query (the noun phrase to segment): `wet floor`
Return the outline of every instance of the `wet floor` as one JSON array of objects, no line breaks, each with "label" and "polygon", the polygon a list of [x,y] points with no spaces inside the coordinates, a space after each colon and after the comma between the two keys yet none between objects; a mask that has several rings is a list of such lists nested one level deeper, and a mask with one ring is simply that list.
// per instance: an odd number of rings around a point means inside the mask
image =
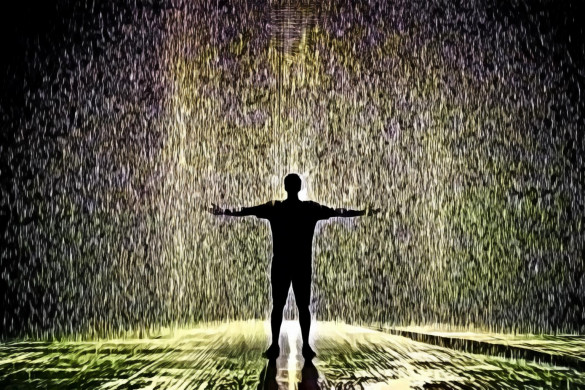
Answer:
[{"label": "wet floor", "polygon": [[312,365],[306,364],[300,354],[300,330],[296,322],[284,323],[281,339],[281,357],[272,365],[261,357],[267,345],[267,323],[251,321],[208,326],[174,332],[170,335],[147,339],[125,339],[102,341],[35,342],[23,341],[5,343],[0,346],[0,389],[213,389],[504,389],[572,389],[585,388],[585,373],[574,369],[492,356],[465,353],[418,342],[402,337],[344,324],[318,323],[313,331],[313,343],[318,354]]}]

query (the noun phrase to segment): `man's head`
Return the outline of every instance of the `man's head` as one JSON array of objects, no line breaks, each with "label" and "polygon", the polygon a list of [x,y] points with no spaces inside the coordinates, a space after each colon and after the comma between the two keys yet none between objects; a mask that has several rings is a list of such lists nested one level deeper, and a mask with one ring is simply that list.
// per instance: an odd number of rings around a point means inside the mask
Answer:
[{"label": "man's head", "polygon": [[288,194],[292,194],[296,195],[301,189],[301,186],[302,182],[300,177],[296,174],[289,174],[284,178],[284,183],[285,189]]}]

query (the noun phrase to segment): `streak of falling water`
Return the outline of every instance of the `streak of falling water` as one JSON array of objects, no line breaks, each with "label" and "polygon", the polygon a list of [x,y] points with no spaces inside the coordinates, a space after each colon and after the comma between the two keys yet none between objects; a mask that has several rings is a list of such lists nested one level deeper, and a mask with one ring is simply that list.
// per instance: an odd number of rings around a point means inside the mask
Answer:
[{"label": "streak of falling water", "polygon": [[295,4],[285,3],[285,4],[273,6],[270,10],[269,15],[269,21],[267,28],[271,38],[275,40],[276,46],[281,53],[292,56],[299,55],[301,50],[300,45],[305,38],[307,29],[311,28],[315,23],[314,4]]},{"label": "streak of falling water", "polygon": [[494,0],[479,0],[464,4],[437,1],[301,2],[162,1],[158,2],[59,2],[59,8],[40,16],[42,26],[15,41],[16,52],[3,75],[2,102],[0,271],[2,335],[49,335],[106,336],[209,321],[255,318],[265,319],[270,308],[268,273],[271,249],[269,228],[259,220],[216,218],[205,211],[211,202],[234,207],[256,204],[284,196],[282,177],[291,170],[304,175],[307,197],[330,206],[358,208],[373,205],[385,210],[380,217],[319,225],[314,243],[314,284],[312,308],[317,319],[359,323],[430,324],[512,331],[585,332],[584,180],[583,49],[573,14],[549,2],[497,4]]}]

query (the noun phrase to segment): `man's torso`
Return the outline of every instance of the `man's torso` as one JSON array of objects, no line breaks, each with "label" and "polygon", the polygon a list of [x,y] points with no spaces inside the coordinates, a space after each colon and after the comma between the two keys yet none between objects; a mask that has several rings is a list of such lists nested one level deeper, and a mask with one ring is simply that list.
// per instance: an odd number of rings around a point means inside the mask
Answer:
[{"label": "man's torso", "polygon": [[320,220],[319,211],[319,205],[314,202],[301,202],[275,201],[273,207],[271,214],[267,218],[270,223],[272,234],[274,259],[286,259],[292,257],[297,259],[302,258],[311,259],[313,237],[316,224]]}]

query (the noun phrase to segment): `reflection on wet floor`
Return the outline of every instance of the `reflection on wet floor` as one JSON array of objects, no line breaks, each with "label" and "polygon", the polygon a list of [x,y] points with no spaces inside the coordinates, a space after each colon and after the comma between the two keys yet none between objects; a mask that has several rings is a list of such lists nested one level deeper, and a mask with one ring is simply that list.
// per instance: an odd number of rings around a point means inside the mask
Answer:
[{"label": "reflection on wet floor", "polygon": [[[264,390],[264,389],[269,390],[285,388],[289,389],[292,381],[293,385],[292,389],[295,388],[294,382],[299,379],[293,376],[290,382],[291,377],[288,375],[283,376],[288,380],[289,383],[279,383],[278,379],[279,375],[279,371],[277,365],[276,360],[271,360],[267,362],[265,367],[260,374],[258,388]],[[300,381],[296,385],[299,390],[308,390],[321,389],[319,373],[312,361],[305,361],[301,371],[301,376]],[[290,374],[291,372],[287,370],[285,374]]]},{"label": "reflection on wet floor", "polygon": [[301,355],[301,349],[300,328],[296,322],[286,321],[283,325],[282,335],[280,341],[281,351],[281,355],[278,359],[268,361],[260,375],[258,389],[304,389],[308,390],[326,388],[322,387],[324,380],[320,377],[318,369],[312,361],[304,360]]},{"label": "reflection on wet floor", "polygon": [[127,339],[85,342],[76,341],[48,342],[20,341],[0,344],[0,389],[46,388],[51,389],[329,389],[570,389],[585,388],[585,373],[574,369],[461,352],[413,341],[409,339],[346,324],[316,323],[312,341],[319,356],[312,362],[305,362],[301,355],[300,330],[296,322],[285,322],[280,342],[282,355],[275,361],[268,362],[261,356],[268,343],[268,324],[260,321],[248,321],[177,331],[171,335],[152,339]]}]

